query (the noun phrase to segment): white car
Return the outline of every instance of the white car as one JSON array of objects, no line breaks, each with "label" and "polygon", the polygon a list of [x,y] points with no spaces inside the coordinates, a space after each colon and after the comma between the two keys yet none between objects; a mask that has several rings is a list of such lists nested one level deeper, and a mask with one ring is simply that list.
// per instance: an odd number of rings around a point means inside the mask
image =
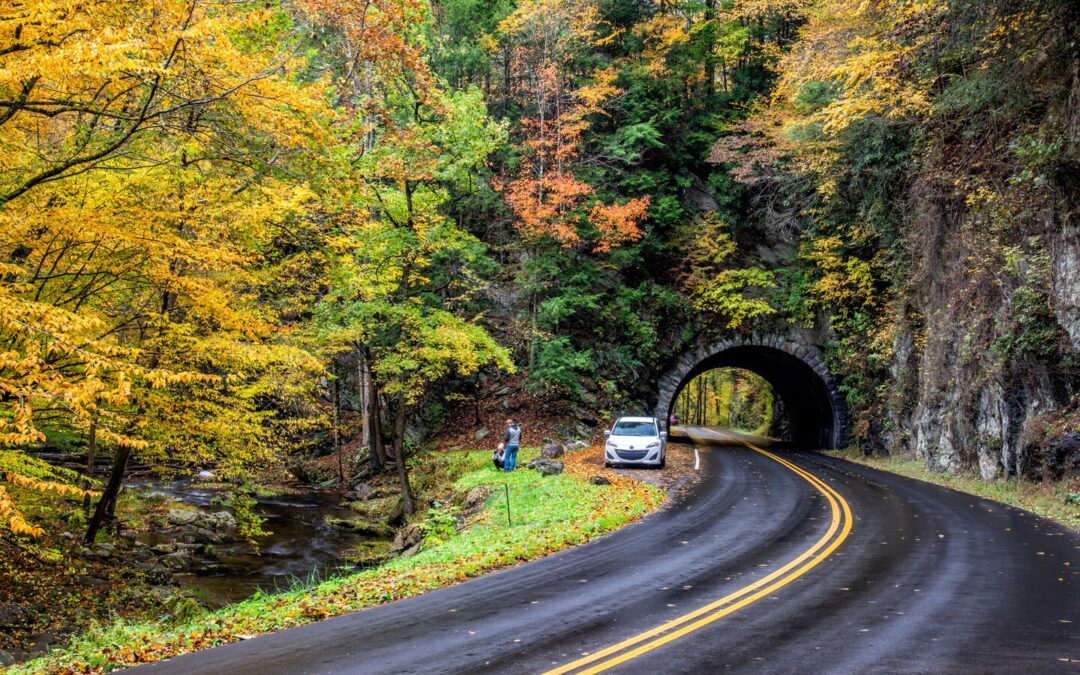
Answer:
[{"label": "white car", "polygon": [[665,467],[667,431],[662,431],[658,419],[651,417],[620,417],[610,431],[604,431],[608,438],[605,444],[605,466],[624,465]]}]

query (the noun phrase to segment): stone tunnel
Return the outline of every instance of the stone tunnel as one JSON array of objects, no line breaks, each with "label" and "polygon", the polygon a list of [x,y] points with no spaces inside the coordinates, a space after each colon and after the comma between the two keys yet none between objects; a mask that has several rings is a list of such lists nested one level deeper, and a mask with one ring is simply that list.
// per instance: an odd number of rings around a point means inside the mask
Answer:
[{"label": "stone tunnel", "polygon": [[843,448],[850,442],[850,419],[847,406],[822,357],[820,347],[804,336],[795,333],[787,335],[759,335],[735,336],[699,345],[687,351],[659,378],[655,416],[666,421],[680,392],[695,376],[716,368],[740,368],[756,373],[770,384],[788,418],[789,440],[803,448]]}]

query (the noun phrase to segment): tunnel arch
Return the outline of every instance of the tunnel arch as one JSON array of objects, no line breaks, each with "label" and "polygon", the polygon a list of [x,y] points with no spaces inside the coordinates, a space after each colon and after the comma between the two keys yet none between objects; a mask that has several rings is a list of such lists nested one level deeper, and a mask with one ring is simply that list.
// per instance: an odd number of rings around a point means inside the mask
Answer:
[{"label": "tunnel arch", "polygon": [[697,375],[718,368],[740,368],[756,373],[769,382],[775,395],[780,399],[789,417],[792,441],[805,447],[822,448],[842,448],[848,444],[850,423],[847,407],[817,347],[813,344],[793,336],[759,336],[755,335],[730,338],[689,350],[659,379],[656,416],[667,420],[680,391]]}]

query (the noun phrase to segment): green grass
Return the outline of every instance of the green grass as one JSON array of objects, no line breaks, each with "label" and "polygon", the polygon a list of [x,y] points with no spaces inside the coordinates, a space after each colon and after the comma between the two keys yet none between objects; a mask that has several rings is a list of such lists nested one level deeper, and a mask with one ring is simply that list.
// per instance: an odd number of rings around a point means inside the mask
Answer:
[{"label": "green grass", "polygon": [[[612,486],[592,486],[587,478],[596,471],[579,464],[573,455],[567,457],[567,473],[548,478],[524,469],[508,474],[492,469],[489,451],[449,453],[432,457],[431,472],[442,474],[460,494],[480,485],[491,491],[482,509],[464,529],[408,558],[396,558],[378,567],[277,594],[257,595],[241,603],[185,620],[166,618],[156,622],[132,623],[119,622],[92,629],[64,649],[16,668],[13,672],[65,672],[90,669],[104,671],[160,659],[381,604],[450,585],[490,571],[534,559],[603,534],[631,522],[659,506],[665,497],[659,489],[621,477],[614,477]],[[522,466],[538,453],[536,449],[523,449],[518,458]],[[506,493],[509,489],[512,526],[506,524]]]},{"label": "green grass", "polygon": [[986,481],[974,474],[946,474],[928,470],[922,460],[909,456],[866,457],[857,451],[842,451],[833,454],[858,463],[996,501],[1031,512],[1057,522],[1075,532],[1080,532],[1080,501],[1074,496],[1080,494],[1080,481],[1074,479],[1050,483],[1040,483],[1012,478]]}]

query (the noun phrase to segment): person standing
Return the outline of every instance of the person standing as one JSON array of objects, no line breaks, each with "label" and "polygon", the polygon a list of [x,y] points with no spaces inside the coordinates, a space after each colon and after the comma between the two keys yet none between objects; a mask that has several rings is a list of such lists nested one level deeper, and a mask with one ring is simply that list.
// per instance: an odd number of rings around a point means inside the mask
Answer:
[{"label": "person standing", "polygon": [[504,440],[505,446],[503,460],[503,467],[504,471],[513,471],[516,466],[516,459],[521,436],[521,429],[513,418],[507,418],[507,428]]}]

